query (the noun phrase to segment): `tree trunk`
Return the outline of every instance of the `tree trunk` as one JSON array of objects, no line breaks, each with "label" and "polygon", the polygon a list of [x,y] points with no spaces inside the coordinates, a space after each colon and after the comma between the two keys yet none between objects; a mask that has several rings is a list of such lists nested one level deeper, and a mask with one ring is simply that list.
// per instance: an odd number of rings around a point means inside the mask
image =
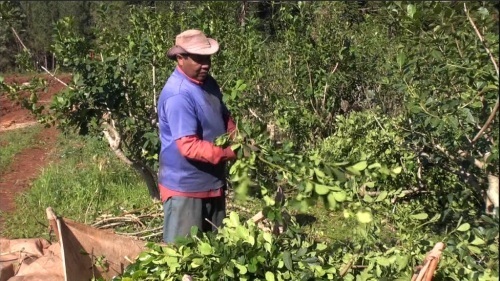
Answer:
[{"label": "tree trunk", "polygon": [[[147,186],[150,196],[154,199],[160,199],[159,191],[157,184],[157,177],[154,171],[149,167],[141,162],[136,160],[132,160],[126,156],[121,148],[121,136],[114,126],[109,123],[107,122],[103,122],[104,129],[103,132],[110,146],[110,147],[118,158],[128,165],[134,168],[141,176],[145,182]],[[105,115],[104,118],[108,118],[110,117]],[[112,124],[114,123],[111,119]]]},{"label": "tree trunk", "polygon": [[156,175],[148,166],[138,162],[133,162],[132,166],[141,176],[145,182],[147,186],[150,196],[154,199],[158,199],[159,201],[160,197],[157,182],[157,177]]}]

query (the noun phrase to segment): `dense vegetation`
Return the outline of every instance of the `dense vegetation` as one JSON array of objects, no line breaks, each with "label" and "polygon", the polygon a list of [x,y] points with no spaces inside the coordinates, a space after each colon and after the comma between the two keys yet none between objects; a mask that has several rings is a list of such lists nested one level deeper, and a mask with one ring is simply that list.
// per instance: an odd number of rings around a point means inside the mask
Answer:
[{"label": "dense vegetation", "polygon": [[[266,205],[265,213],[269,219],[284,222],[284,210],[307,211],[321,203],[334,212],[340,210],[348,217],[356,217],[359,222],[353,229],[353,239],[324,244],[302,234],[300,228],[290,227],[281,236],[269,237],[251,225],[242,225],[234,213],[219,234],[195,235],[169,249],[153,245],[127,273],[123,280],[147,276],[179,278],[184,271],[204,280],[242,279],[257,280],[339,279],[346,264],[351,264],[344,273],[344,280],[408,279],[411,269],[438,240],[448,245],[436,280],[496,280],[498,276],[498,211],[486,207],[485,197],[493,201],[498,194],[498,79],[498,6],[491,2],[266,2],[151,2],[134,5],[89,3],[89,20],[63,17],[54,24],[54,37],[50,48],[60,69],[73,73],[73,81],[66,90],[55,98],[49,109],[36,105],[36,96],[23,102],[44,122],[87,135],[102,136],[117,156],[139,172],[153,197],[157,197],[156,180],[158,141],[155,109],[158,92],[175,65],[164,55],[180,31],[189,28],[200,28],[221,43],[221,52],[214,57],[212,73],[222,87],[225,101],[238,122],[238,139],[232,144],[246,151],[247,157],[231,163],[229,177],[235,191],[242,198],[261,198]],[[2,1],[2,13],[8,15],[10,27],[22,23],[27,10]],[[38,84],[27,86],[1,84],[14,99],[20,90],[34,90]],[[18,65],[28,65],[39,57],[19,56]],[[275,191],[283,191],[287,200],[275,200]]]}]

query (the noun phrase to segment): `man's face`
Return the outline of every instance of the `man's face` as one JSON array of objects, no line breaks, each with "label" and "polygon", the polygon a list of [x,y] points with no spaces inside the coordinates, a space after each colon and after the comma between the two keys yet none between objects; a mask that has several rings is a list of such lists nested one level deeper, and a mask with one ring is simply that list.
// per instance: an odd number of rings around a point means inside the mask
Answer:
[{"label": "man's face", "polygon": [[207,76],[211,66],[211,59],[210,55],[201,55],[190,54],[186,55],[178,55],[177,60],[178,64],[185,74],[189,77],[196,80],[200,81],[204,81]]}]

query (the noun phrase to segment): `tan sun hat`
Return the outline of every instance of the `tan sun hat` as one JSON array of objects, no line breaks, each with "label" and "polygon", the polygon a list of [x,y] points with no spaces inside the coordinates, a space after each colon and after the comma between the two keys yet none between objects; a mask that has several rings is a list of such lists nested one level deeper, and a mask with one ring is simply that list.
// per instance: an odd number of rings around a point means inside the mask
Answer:
[{"label": "tan sun hat", "polygon": [[167,51],[167,55],[169,58],[175,60],[177,54],[189,54],[208,55],[212,55],[216,53],[219,49],[219,45],[217,41],[211,38],[207,38],[205,34],[201,30],[192,29],[191,30],[187,30],[181,33],[176,36],[175,45]]}]

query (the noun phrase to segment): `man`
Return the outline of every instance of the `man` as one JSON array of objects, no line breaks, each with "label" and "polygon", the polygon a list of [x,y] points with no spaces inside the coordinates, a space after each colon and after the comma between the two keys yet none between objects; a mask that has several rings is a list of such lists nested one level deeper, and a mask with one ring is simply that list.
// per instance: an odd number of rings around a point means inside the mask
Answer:
[{"label": "man", "polygon": [[227,108],[223,103],[221,91],[215,79],[208,74],[211,66],[211,56],[218,51],[219,45],[216,40],[209,38],[199,30],[187,30],[176,36],[175,45],[166,53],[169,58],[177,61],[177,67],[167,81],[161,92],[158,103],[158,112],[161,147],[159,164],[159,188],[164,210],[164,242],[173,243],[177,237],[188,235],[192,226],[197,226],[200,231],[213,231],[220,226],[225,215],[225,162],[236,158],[235,153],[229,148],[222,148],[214,145],[214,140],[225,133],[234,131],[235,125]]}]

